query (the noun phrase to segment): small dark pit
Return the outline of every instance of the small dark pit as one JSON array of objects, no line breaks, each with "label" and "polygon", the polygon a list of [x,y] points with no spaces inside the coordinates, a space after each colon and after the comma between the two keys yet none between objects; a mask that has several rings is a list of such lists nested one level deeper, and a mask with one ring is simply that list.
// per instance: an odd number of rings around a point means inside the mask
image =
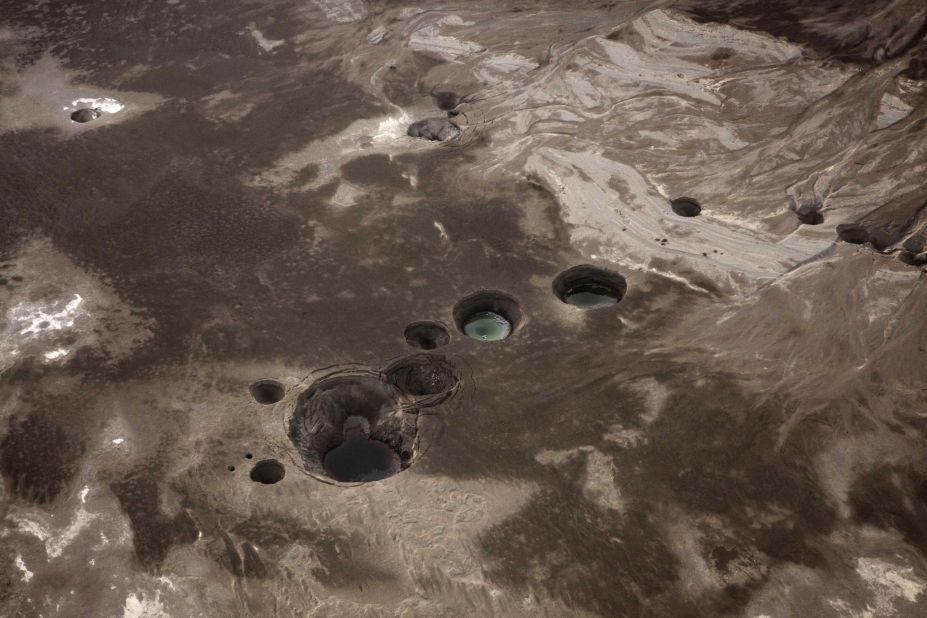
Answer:
[{"label": "small dark pit", "polygon": [[88,108],[84,108],[75,111],[70,114],[70,119],[75,122],[80,123],[86,123],[96,119],[102,114],[99,110]]},{"label": "small dark pit", "polygon": [[408,345],[425,350],[431,350],[448,344],[450,340],[450,335],[446,327],[442,324],[435,322],[424,321],[413,323],[407,326],[404,332],[404,336]]},{"label": "small dark pit", "polygon": [[431,354],[419,354],[403,358],[389,365],[383,372],[383,380],[393,386],[401,393],[413,401],[417,407],[426,407],[439,404],[453,395],[460,382],[460,378],[456,369],[445,357]]},{"label": "small dark pit", "polygon": [[804,225],[819,225],[824,222],[824,218],[819,208],[803,206],[795,210],[796,215],[800,223]]},{"label": "small dark pit", "polygon": [[[459,331],[471,338],[483,341],[497,341],[512,336],[521,325],[524,315],[516,299],[510,295],[500,291],[480,291],[466,297],[458,302],[453,311],[454,322]],[[487,323],[491,325],[496,322],[495,330],[482,328],[481,323]]]},{"label": "small dark pit", "polygon": [[870,236],[867,230],[859,224],[852,223],[848,224],[841,224],[836,226],[836,232],[839,239],[845,242],[853,244],[864,244],[870,241]]},{"label": "small dark pit", "polygon": [[269,405],[274,404],[282,400],[285,395],[285,388],[282,383],[271,379],[266,379],[258,381],[251,385],[250,392],[255,401],[263,405]]},{"label": "small dark pit", "polygon": [[672,211],[676,214],[683,217],[692,217],[699,216],[702,209],[700,203],[695,199],[687,197],[681,197],[672,200],[670,204]]},{"label": "small dark pit", "polygon": [[251,459],[253,458],[253,454],[251,453],[246,453],[245,456],[246,459]]},{"label": "small dark pit", "polygon": [[621,301],[627,290],[627,284],[625,278],[617,272],[587,264],[573,267],[559,274],[552,283],[552,289],[557,298],[562,302],[586,309],[596,309],[614,305]]},{"label": "small dark pit", "polygon": [[231,465],[227,468],[229,472],[234,472],[236,468],[234,468],[236,467]]},{"label": "small dark pit", "polygon": [[282,480],[285,476],[285,467],[278,461],[274,459],[268,459],[260,461],[254,465],[250,473],[250,480],[264,484],[274,484]]}]

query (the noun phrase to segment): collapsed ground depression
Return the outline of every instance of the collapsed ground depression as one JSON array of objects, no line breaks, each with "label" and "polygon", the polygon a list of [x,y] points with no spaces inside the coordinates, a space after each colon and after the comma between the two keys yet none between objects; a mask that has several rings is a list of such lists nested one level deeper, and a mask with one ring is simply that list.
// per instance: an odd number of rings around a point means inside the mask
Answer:
[{"label": "collapsed ground depression", "polygon": [[0,2],[0,585],[0,614],[14,616],[574,616],[915,617],[927,614],[927,373],[927,290],[927,8],[916,2],[587,2],[393,2],[356,0]]}]

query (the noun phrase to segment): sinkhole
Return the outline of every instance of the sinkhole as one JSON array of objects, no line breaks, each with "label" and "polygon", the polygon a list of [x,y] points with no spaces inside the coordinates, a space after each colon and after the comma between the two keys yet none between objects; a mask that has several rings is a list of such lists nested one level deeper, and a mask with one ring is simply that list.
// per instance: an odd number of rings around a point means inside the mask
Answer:
[{"label": "sinkhole", "polygon": [[285,388],[282,383],[271,379],[263,379],[252,384],[249,389],[251,395],[256,402],[265,405],[270,405],[278,402],[282,400],[285,394]]},{"label": "sinkhole", "polygon": [[282,480],[285,476],[285,467],[278,461],[274,459],[266,459],[256,463],[251,470],[249,475],[251,480],[263,484],[274,484]]},{"label": "sinkhole", "polygon": [[847,224],[840,224],[836,226],[836,232],[839,239],[845,242],[853,244],[864,244],[870,241],[870,237],[868,231],[861,225],[853,223]]},{"label": "sinkhole", "polygon": [[454,322],[459,331],[468,337],[481,341],[500,341],[506,339],[519,328],[523,319],[523,314],[517,301],[511,296],[501,291],[479,291],[459,301],[453,311]]},{"label": "sinkhole", "polygon": [[405,328],[404,335],[407,345],[425,350],[431,350],[448,344],[450,340],[450,335],[446,327],[442,324],[436,322],[423,321],[410,324]]},{"label": "sinkhole", "polygon": [[584,309],[596,309],[614,305],[621,301],[627,290],[627,283],[623,276],[613,271],[586,264],[573,267],[560,273],[552,283],[552,289],[557,298],[563,302]]},{"label": "sinkhole", "polygon": [[670,205],[673,212],[678,215],[684,217],[694,217],[700,215],[702,209],[700,203],[695,199],[688,197],[682,197],[671,200]]},{"label": "sinkhole", "polygon": [[299,396],[294,412],[289,422],[288,436],[300,454],[305,470],[318,478],[350,483],[375,481],[392,476],[410,465],[417,448],[418,423],[415,414],[406,413],[402,404],[403,395],[398,388],[370,372],[333,375],[317,381]]},{"label": "sinkhole", "polygon": [[71,113],[69,118],[73,121],[79,123],[86,123],[94,120],[101,116],[101,111],[97,109],[87,108],[82,108]]}]

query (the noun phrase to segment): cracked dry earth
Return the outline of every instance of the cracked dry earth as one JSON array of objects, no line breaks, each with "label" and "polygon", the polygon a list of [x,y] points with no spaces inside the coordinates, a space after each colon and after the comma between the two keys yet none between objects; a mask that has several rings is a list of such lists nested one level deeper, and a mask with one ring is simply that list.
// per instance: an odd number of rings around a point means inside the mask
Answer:
[{"label": "cracked dry earth", "polygon": [[166,0],[117,2],[0,0],[0,616],[663,617],[915,617],[927,615],[927,285],[927,6],[914,0],[569,2],[561,1]]}]

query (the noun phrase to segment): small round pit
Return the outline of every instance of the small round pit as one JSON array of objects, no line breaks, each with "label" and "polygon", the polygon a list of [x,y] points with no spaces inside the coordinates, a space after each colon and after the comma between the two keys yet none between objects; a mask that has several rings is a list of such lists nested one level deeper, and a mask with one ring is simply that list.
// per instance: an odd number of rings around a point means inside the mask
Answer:
[{"label": "small round pit", "polygon": [[583,309],[597,309],[615,305],[621,301],[627,290],[627,284],[625,278],[617,272],[591,265],[583,264],[569,269],[560,273],[552,283],[552,290],[560,301]]},{"label": "small round pit", "polygon": [[442,324],[435,322],[423,321],[413,323],[407,326],[404,332],[406,343],[410,346],[425,350],[431,350],[448,344],[450,340],[450,335],[446,327]]},{"label": "small round pit", "polygon": [[699,202],[693,198],[687,197],[680,197],[671,200],[670,205],[672,210],[676,215],[684,217],[695,217],[700,215],[702,208]]},{"label": "small round pit", "polygon": [[274,484],[282,480],[285,476],[285,467],[278,461],[274,459],[266,459],[255,464],[250,473],[250,480],[263,484]]},{"label": "small round pit", "polygon": [[518,303],[512,296],[500,291],[482,291],[474,293],[458,302],[453,312],[454,322],[460,332],[473,339],[480,341],[500,341],[506,339],[519,328],[523,319],[523,314]]},{"label": "small round pit", "polygon": [[264,379],[256,382],[251,385],[249,390],[251,395],[256,402],[263,405],[272,405],[282,400],[285,394],[285,388],[282,383],[271,379]]},{"label": "small round pit", "polygon": [[101,114],[100,110],[89,108],[82,108],[71,113],[70,118],[73,122],[82,123],[86,123],[97,119]]}]

